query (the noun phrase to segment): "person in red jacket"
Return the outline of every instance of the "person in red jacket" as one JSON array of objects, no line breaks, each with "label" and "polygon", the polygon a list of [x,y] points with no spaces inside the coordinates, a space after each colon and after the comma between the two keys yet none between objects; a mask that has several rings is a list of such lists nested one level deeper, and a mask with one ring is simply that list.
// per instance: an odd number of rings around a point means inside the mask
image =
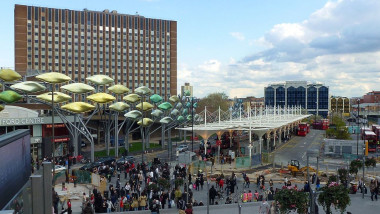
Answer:
[{"label": "person in red jacket", "polygon": [[71,204],[71,200],[69,199],[68,198],[67,205],[67,210],[68,214],[71,214],[72,212]]},{"label": "person in red jacket", "polygon": [[193,214],[193,212],[191,204],[187,204],[187,207],[185,211],[186,214]]},{"label": "person in red jacket", "polygon": [[252,190],[249,190],[248,195],[248,201],[251,202],[252,202],[253,195],[251,191]]},{"label": "person in red jacket", "polygon": [[224,190],[223,189],[224,183],[224,179],[220,179],[219,184],[220,189]]}]

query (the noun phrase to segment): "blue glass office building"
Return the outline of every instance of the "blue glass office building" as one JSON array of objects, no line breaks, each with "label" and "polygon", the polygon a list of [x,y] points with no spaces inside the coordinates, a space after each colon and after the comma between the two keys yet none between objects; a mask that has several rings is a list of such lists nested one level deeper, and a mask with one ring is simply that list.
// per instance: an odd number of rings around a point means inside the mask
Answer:
[{"label": "blue glass office building", "polygon": [[300,106],[304,109],[307,109],[310,114],[315,114],[327,117],[329,109],[329,88],[323,84],[319,84],[309,83],[305,81],[286,81],[285,83],[275,84],[269,84],[264,90],[265,106],[278,106],[283,108],[285,106],[291,107],[294,106]]}]

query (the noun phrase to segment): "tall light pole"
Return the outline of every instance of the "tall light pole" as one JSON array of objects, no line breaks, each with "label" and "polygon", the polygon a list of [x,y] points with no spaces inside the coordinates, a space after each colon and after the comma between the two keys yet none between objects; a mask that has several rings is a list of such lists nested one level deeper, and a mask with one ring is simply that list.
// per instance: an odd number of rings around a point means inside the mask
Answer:
[{"label": "tall light pole", "polygon": [[[194,146],[193,148],[194,144],[194,97],[191,97],[191,102],[192,118],[192,153],[194,150]],[[186,136],[185,137],[186,139]]]},{"label": "tall light pole", "polygon": [[359,137],[360,125],[360,99],[357,100],[358,108],[356,109],[358,109],[357,124],[358,125],[357,132],[357,158],[359,158],[358,150],[359,146],[358,148],[359,141]]}]

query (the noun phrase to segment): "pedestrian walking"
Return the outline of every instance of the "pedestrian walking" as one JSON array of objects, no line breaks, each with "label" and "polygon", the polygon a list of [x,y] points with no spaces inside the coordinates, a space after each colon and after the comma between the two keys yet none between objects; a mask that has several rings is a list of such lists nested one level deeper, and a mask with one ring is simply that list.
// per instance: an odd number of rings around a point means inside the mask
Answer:
[{"label": "pedestrian walking", "polygon": [[261,204],[260,203],[259,212],[261,214],[269,214],[269,207],[270,207],[268,203],[265,199],[264,197]]},{"label": "pedestrian walking", "polygon": [[376,184],[374,180],[371,180],[370,186],[371,198],[372,202],[374,197],[373,197],[374,195],[377,202],[377,193],[376,188],[377,190]]},{"label": "pedestrian walking", "polygon": [[214,201],[217,194],[217,192],[213,185],[212,186],[209,191],[209,197],[210,205],[214,205]]}]

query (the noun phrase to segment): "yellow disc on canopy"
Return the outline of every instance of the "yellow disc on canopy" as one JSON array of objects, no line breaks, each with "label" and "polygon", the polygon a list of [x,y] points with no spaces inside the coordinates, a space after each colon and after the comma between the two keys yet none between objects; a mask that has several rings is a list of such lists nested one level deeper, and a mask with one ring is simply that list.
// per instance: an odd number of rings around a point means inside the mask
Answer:
[{"label": "yellow disc on canopy", "polygon": [[64,74],[56,72],[50,72],[48,73],[44,73],[36,76],[37,79],[41,81],[54,84],[58,83],[62,83],[70,81],[71,79],[70,77]]},{"label": "yellow disc on canopy", "polygon": [[124,94],[129,92],[129,88],[127,88],[127,87],[123,85],[117,84],[118,85],[114,85],[108,88],[108,90],[116,94]]},{"label": "yellow disc on canopy", "polygon": [[136,108],[141,111],[148,111],[152,109],[153,109],[154,106],[151,104],[147,102],[142,102],[144,103],[138,103],[140,104],[136,105]]},{"label": "yellow disc on canopy", "polygon": [[93,94],[87,97],[87,99],[94,102],[103,104],[104,103],[112,102],[113,101],[117,99],[113,96],[105,93],[95,93],[97,94]]},{"label": "yellow disc on canopy", "polygon": [[94,110],[95,108],[95,106],[91,105],[91,104],[83,102],[75,102],[71,103],[61,106],[62,109],[75,113],[83,113]]},{"label": "yellow disc on canopy", "polygon": [[11,69],[1,69],[0,72],[0,79],[1,79],[6,82],[10,82],[18,80],[22,78],[22,76],[18,73],[15,71]]},{"label": "yellow disc on canopy", "polygon": [[[71,100],[72,97],[66,94],[59,92],[54,92],[53,99],[55,103],[60,103],[65,102]],[[52,93],[50,92],[48,92],[37,96],[37,100],[38,99],[48,102],[51,102],[52,100]]]}]

